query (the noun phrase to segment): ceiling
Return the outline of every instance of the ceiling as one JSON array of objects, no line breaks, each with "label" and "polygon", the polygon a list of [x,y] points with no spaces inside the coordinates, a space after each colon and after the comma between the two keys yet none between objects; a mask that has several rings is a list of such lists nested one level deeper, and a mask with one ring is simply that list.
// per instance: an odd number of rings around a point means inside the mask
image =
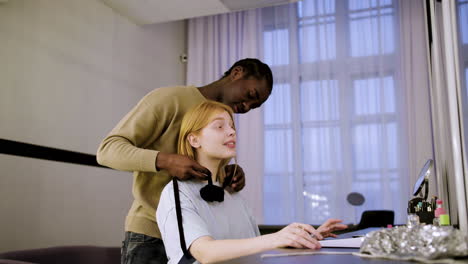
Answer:
[{"label": "ceiling", "polygon": [[101,0],[107,5],[120,14],[141,25],[158,23],[186,19],[196,17],[219,14],[223,13],[270,6],[289,3],[299,1],[297,0]]}]

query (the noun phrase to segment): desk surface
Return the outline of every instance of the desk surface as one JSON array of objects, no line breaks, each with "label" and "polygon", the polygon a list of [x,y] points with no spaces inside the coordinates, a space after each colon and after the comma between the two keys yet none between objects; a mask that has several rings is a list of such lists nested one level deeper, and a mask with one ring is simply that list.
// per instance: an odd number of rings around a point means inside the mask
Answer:
[{"label": "desk surface", "polygon": [[[381,264],[404,263],[414,263],[416,262],[379,259],[362,258],[351,254],[354,252],[359,252],[359,249],[347,248],[322,248],[316,252],[346,252],[351,253],[344,255],[336,255],[330,254],[318,255],[311,255],[276,257],[271,257],[261,258],[261,255],[266,254],[291,253],[298,252],[309,252],[312,250],[306,249],[281,249],[273,250],[224,262],[224,264],[302,264],[308,264],[312,263],[329,264],[341,263],[352,264],[360,264],[364,263],[369,264]],[[355,235],[363,234],[377,229],[371,228],[343,234],[340,235],[339,238],[349,238]],[[468,263],[468,260],[464,259],[459,263]]]}]

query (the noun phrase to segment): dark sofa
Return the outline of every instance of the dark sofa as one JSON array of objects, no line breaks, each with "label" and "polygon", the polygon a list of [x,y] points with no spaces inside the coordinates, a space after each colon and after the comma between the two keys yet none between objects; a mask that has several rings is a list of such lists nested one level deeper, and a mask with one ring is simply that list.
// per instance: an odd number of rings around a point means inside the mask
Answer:
[{"label": "dark sofa", "polygon": [[108,247],[86,246],[61,246],[59,247],[55,247],[14,251],[0,253],[0,264],[29,264],[33,263],[42,264],[97,264],[120,264],[120,247]]}]

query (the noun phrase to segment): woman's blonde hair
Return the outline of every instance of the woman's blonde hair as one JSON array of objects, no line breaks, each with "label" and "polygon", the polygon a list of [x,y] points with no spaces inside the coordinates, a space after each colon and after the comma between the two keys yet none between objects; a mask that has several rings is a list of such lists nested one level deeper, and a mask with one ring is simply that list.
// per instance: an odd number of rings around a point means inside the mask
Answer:
[{"label": "woman's blonde hair", "polygon": [[[178,144],[178,154],[185,155],[195,160],[196,160],[196,152],[189,142],[188,137],[191,134],[197,134],[205,127],[214,120],[214,115],[226,111],[234,122],[233,115],[233,110],[228,106],[224,104],[214,101],[206,101],[188,111],[185,115],[182,121],[179,135]],[[220,164],[217,174],[217,180],[222,183],[224,180],[225,174],[224,167],[228,164],[231,159],[223,159]]]}]

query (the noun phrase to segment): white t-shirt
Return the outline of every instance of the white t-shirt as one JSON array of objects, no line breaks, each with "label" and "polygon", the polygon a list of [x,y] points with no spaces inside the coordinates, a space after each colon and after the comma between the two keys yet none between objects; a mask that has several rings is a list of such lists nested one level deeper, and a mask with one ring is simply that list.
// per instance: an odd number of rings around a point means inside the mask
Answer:
[{"label": "white t-shirt", "polygon": [[[240,239],[256,237],[260,235],[258,227],[254,218],[246,203],[239,193],[230,194],[227,190],[224,190],[224,202],[207,202],[202,199],[200,195],[200,189],[206,185],[206,182],[192,180],[192,181],[178,181],[184,233],[187,249],[197,239],[203,236],[210,236],[214,239],[218,240],[225,239]],[[174,198],[173,183],[172,181],[163,189],[156,213],[156,219],[161,232],[167,256],[168,256],[168,263],[178,263],[183,254],[180,244]]]}]

